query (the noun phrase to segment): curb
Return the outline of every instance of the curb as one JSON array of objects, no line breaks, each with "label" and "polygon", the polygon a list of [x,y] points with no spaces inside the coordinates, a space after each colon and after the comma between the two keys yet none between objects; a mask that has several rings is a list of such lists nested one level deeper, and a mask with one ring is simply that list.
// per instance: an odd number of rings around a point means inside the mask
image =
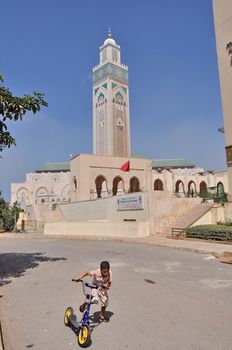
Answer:
[{"label": "curb", "polygon": [[1,323],[0,321],[0,350],[4,350],[4,346],[3,337]]}]

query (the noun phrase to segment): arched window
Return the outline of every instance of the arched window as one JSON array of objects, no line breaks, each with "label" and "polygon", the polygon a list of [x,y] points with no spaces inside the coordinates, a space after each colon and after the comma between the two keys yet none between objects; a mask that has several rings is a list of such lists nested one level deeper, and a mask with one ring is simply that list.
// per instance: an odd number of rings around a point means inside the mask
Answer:
[{"label": "arched window", "polygon": [[113,181],[113,185],[112,192],[113,196],[117,195],[118,191],[123,192],[124,192],[123,189],[123,181],[121,177],[120,176],[116,176],[118,177],[115,177]]},{"label": "arched window", "polygon": [[224,184],[223,186],[222,182],[218,182],[217,187],[217,195],[218,195],[221,196],[219,195],[224,195]]},{"label": "arched window", "polygon": [[129,192],[131,193],[136,192],[140,192],[140,185],[139,181],[137,177],[132,177],[130,180],[130,187]]},{"label": "arched window", "polygon": [[196,186],[194,182],[195,181],[190,181],[188,184],[188,197],[196,197]]},{"label": "arched window", "polygon": [[164,190],[163,186],[163,182],[159,179],[156,179],[154,183],[154,190],[157,191],[163,191]]},{"label": "arched window", "polygon": [[107,191],[107,183],[105,177],[101,175],[100,175],[96,178],[95,182],[97,195],[97,198],[102,198],[102,195],[103,185],[105,185],[104,188],[105,186],[105,191]]},{"label": "arched window", "polygon": [[184,193],[185,192],[184,189],[184,185],[182,181],[180,180],[179,179],[176,183],[175,188],[175,192],[178,193]]},{"label": "arched window", "polygon": [[74,191],[74,193],[77,189],[77,180],[75,174],[73,177]]},{"label": "arched window", "polygon": [[207,185],[205,181],[202,181],[200,184],[200,194],[199,192],[200,197],[204,197],[202,196],[206,195],[207,187]]}]

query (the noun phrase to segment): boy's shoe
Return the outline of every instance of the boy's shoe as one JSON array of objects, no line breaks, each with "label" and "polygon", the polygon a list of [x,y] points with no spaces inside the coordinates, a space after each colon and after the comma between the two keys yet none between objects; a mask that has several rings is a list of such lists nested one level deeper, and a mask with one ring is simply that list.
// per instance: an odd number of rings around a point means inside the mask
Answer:
[{"label": "boy's shoe", "polygon": [[87,309],[88,304],[89,303],[85,302],[79,307],[79,311],[82,313]]}]

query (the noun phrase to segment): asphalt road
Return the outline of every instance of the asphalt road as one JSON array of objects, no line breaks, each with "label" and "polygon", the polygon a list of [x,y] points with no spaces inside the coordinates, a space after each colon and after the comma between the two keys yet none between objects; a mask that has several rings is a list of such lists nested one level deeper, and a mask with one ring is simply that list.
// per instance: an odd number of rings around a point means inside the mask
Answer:
[{"label": "asphalt road", "polygon": [[63,325],[64,312],[67,306],[73,306],[78,321],[80,318],[79,305],[83,302],[82,285],[71,282],[71,279],[86,270],[97,269],[101,260],[110,260],[113,274],[113,282],[110,292],[110,304],[108,309],[109,323],[98,324],[98,306],[92,306],[93,325],[91,350],[136,350],[140,349],[153,350],[232,350],[232,333],[231,329],[232,319],[232,265],[223,264],[209,256],[147,245],[100,241],[56,240],[0,240],[0,313],[6,350],[63,350],[79,348],[73,331]]}]

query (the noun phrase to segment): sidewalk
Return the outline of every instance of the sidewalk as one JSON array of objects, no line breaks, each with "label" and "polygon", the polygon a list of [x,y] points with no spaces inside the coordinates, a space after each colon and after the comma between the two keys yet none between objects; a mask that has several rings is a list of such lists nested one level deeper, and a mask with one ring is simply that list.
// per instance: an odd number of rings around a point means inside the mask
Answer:
[{"label": "sidewalk", "polygon": [[136,238],[128,237],[91,236],[87,236],[67,235],[45,235],[42,233],[36,233],[0,233],[0,240],[3,239],[63,239],[86,240],[105,240],[122,242],[129,243],[138,243],[160,246],[175,249],[187,251],[197,252],[205,254],[211,254],[216,257],[220,257],[224,256],[224,253],[227,252],[232,254],[232,243],[228,244],[221,243],[210,241],[206,241],[190,239],[176,239],[172,238],[160,237],[157,235],[153,236]]}]

